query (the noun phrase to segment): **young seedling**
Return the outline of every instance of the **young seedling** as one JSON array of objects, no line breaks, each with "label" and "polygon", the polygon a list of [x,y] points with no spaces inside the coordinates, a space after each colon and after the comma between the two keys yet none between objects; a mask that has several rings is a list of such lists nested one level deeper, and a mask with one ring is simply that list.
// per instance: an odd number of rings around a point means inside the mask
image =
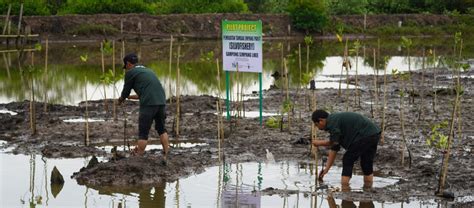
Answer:
[{"label": "young seedling", "polygon": [[405,148],[407,149],[409,158],[409,168],[411,168],[411,159],[412,161],[411,153],[408,147],[407,143],[405,130],[404,115],[404,110],[403,112],[404,106],[404,102],[403,102],[406,92],[406,90],[401,86],[404,86],[406,81],[410,80],[410,74],[401,72],[396,69],[392,69],[392,75],[394,78],[400,80],[396,83],[398,83],[400,100],[399,107],[399,114],[400,122],[402,133],[402,138],[403,144],[401,147],[401,163],[402,167],[403,167],[405,163],[404,159],[405,155]]},{"label": "young seedling", "polygon": [[[407,49],[407,53],[406,57],[408,60],[408,71],[411,75],[411,62],[410,51],[413,44],[412,40],[403,36],[402,35],[401,40],[402,47]],[[410,83],[411,89],[410,98],[411,96],[410,102],[413,103],[414,103],[414,94],[415,96],[414,85],[413,81],[410,76]]]}]

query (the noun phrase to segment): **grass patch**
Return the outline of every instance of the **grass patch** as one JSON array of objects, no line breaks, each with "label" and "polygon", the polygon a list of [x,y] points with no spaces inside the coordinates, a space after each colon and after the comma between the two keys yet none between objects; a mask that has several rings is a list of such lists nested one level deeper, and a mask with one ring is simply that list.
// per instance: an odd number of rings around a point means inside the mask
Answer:
[{"label": "grass patch", "polygon": [[68,31],[66,31],[67,34],[72,35],[88,35],[86,36],[93,35],[111,35],[119,33],[118,29],[110,25],[100,24],[82,24]]}]

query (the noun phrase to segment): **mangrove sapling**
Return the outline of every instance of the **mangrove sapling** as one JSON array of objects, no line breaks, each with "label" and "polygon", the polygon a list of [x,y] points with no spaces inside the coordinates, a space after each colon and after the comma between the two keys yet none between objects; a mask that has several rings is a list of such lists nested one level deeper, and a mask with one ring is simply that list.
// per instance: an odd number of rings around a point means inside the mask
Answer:
[{"label": "mangrove sapling", "polygon": [[407,149],[409,158],[409,168],[411,168],[411,162],[412,160],[411,153],[408,147],[406,137],[405,129],[404,112],[404,103],[403,101],[405,96],[406,90],[401,86],[405,86],[405,81],[411,80],[410,79],[410,74],[406,73],[400,72],[396,69],[393,69],[392,72],[394,79],[398,79],[398,84],[400,100],[399,105],[399,112],[400,124],[402,132],[402,139],[403,143],[401,147],[401,164],[403,167],[405,163],[404,159],[405,155],[405,148]]},{"label": "mangrove sapling", "polygon": [[[413,44],[412,40],[403,36],[402,35],[401,40],[402,47],[407,49],[407,54],[406,56],[408,60],[408,71],[411,75],[411,63],[410,50]],[[410,103],[414,104],[415,94],[414,85],[413,81],[410,76],[410,78],[409,82],[411,89],[410,98]]]}]

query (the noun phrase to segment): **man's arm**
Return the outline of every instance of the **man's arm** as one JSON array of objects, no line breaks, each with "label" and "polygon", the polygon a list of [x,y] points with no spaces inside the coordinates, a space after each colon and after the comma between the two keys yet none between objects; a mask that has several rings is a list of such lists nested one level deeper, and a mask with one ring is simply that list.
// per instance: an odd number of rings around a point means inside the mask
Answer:
[{"label": "man's arm", "polygon": [[335,160],[337,153],[337,151],[331,150],[330,150],[328,154],[328,159],[326,165],[322,171],[321,169],[321,171],[318,178],[320,180],[322,180],[324,176],[325,175],[327,174],[329,170],[332,166]]},{"label": "man's arm", "polygon": [[319,139],[312,141],[312,144],[317,147],[322,146],[331,146],[332,144],[332,142],[327,140],[317,140]]},{"label": "man's arm", "polygon": [[131,95],[127,97],[129,98],[127,99],[139,99],[139,96],[137,95]]}]

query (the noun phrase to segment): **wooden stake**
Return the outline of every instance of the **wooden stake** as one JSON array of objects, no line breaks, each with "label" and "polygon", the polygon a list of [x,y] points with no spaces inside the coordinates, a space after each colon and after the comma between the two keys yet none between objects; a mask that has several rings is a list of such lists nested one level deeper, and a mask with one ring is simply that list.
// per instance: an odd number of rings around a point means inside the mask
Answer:
[{"label": "wooden stake", "polygon": [[[103,42],[100,43],[101,55],[101,61],[102,71],[102,75],[105,76],[105,68],[104,51]],[[104,109],[107,114],[108,108],[107,101],[106,90],[106,86],[105,82],[103,82],[104,98]]]},{"label": "wooden stake", "polygon": [[172,101],[173,99],[171,85],[171,75],[172,63],[172,59],[173,43],[173,35],[171,35],[170,40],[169,58],[169,68],[168,79],[169,87],[168,85],[169,91],[169,97],[170,95],[169,103],[171,104],[174,102]]},{"label": "wooden stake", "polygon": [[5,19],[5,23],[2,34],[3,34],[4,36],[7,31],[9,21],[11,9],[11,4],[9,4],[6,17]]},{"label": "wooden stake", "polygon": [[89,119],[88,107],[88,103],[87,86],[87,77],[85,77],[85,86],[84,90],[85,94],[85,133],[86,131],[85,140],[85,146],[89,146],[90,141],[89,136],[89,124],[88,117]]},{"label": "wooden stake", "polygon": [[179,129],[180,111],[180,65],[179,67],[180,55],[181,45],[178,45],[177,58],[177,77],[176,96],[176,125],[175,130],[177,138],[179,135]]},{"label": "wooden stake", "polygon": [[116,75],[116,71],[115,50],[115,40],[113,40],[112,43],[112,69],[114,78],[114,82],[113,99],[112,97],[113,103],[113,117],[114,121],[118,121],[117,114],[117,100],[115,99],[116,95],[115,88],[116,90],[116,84],[115,79]]},{"label": "wooden stake", "polygon": [[387,65],[385,65],[384,70],[384,86],[383,97],[382,120],[382,125],[381,140],[381,144],[385,143],[384,142],[384,135],[386,123],[385,115],[387,102],[386,96],[387,88]]},{"label": "wooden stake", "polygon": [[48,90],[46,86],[47,86],[48,74],[48,41],[48,37],[46,37],[45,44],[45,63],[44,80],[45,84],[44,95],[44,102],[43,111],[46,112],[47,112],[47,106],[48,100],[47,95]]}]

